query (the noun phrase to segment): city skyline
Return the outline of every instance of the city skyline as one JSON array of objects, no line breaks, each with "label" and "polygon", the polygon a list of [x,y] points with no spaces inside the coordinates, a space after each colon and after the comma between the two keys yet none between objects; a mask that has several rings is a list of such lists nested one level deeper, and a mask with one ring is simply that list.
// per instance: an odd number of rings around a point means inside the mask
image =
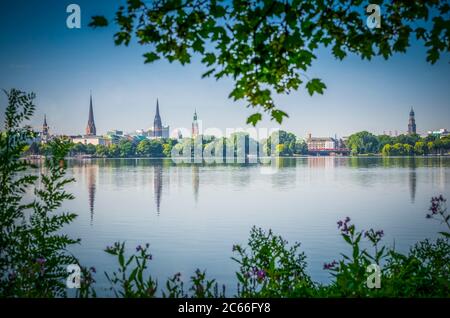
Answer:
[{"label": "city skyline", "polygon": [[[170,130],[170,125],[163,126],[160,114],[159,103],[158,97],[156,100],[156,109],[152,126],[145,128],[137,128],[131,131],[127,131],[121,130],[121,127],[110,128],[108,131],[120,131],[130,135],[135,135],[139,132],[144,133],[148,133],[150,138],[179,138],[182,129],[185,134],[189,131],[189,128],[183,127],[177,127]],[[97,134],[95,124],[92,97],[92,90],[90,94],[88,118],[85,134],[75,134],[71,136],[85,136],[89,137],[104,136],[109,132],[106,132]],[[388,133],[384,130],[380,135],[396,136],[402,134],[416,134],[415,113],[413,107],[410,108],[408,121],[407,130],[399,133],[396,129],[393,134],[391,129]],[[190,137],[195,137],[204,133],[203,131],[203,127],[199,130],[197,110],[195,107],[191,126],[190,133]],[[47,115],[44,113],[44,122],[37,130],[41,130],[43,135],[52,135],[49,131],[50,127],[47,123]],[[210,131],[214,133],[214,129],[210,130],[211,127],[205,127],[209,135],[213,135],[220,138],[223,135],[209,134]],[[304,136],[299,136],[305,139],[311,138],[312,134],[313,133],[309,132]],[[426,135],[430,133],[430,131],[425,132],[421,135]],[[340,136],[344,138],[349,136]],[[58,134],[62,136],[66,134]],[[335,138],[338,134],[334,134]],[[334,136],[330,134],[329,136]]]},{"label": "city skyline", "polygon": [[[255,111],[245,107],[245,103],[233,101],[227,97],[232,88],[232,80],[200,79],[204,70],[196,57],[188,67],[161,61],[144,65],[142,55],[146,50],[132,42],[129,47],[115,47],[113,41],[114,27],[96,30],[87,27],[90,17],[100,12],[112,15],[116,8],[105,1],[96,2],[78,1],[82,11],[82,29],[68,29],[65,23],[67,16],[65,3],[51,4],[45,1],[36,3],[21,0],[5,4],[0,23],[2,29],[15,29],[14,35],[4,31],[0,36],[0,87],[7,89],[14,87],[26,91],[34,91],[37,95],[37,111],[30,125],[36,128],[40,127],[45,113],[53,133],[71,135],[80,133],[80,127],[86,126],[86,95],[92,89],[97,117],[96,130],[102,133],[118,128],[128,131],[150,127],[149,121],[154,115],[153,101],[159,98],[165,105],[164,114],[171,128],[184,127],[190,129],[192,112],[195,108],[201,115],[203,127],[216,127],[223,131],[227,128],[252,127],[245,124],[247,117]],[[281,126],[265,117],[257,127],[279,128],[303,137],[310,133],[317,136],[345,136],[357,131],[366,130],[379,134],[388,131],[406,132],[405,115],[412,106],[420,120],[417,133],[449,127],[450,109],[449,104],[450,92],[447,88],[450,76],[449,54],[445,54],[435,65],[428,65],[425,50],[412,41],[408,54],[396,54],[388,62],[379,57],[366,62],[351,54],[343,61],[334,60],[328,49],[321,49],[317,60],[305,76],[321,78],[327,86],[324,95],[310,97],[303,86],[288,96],[275,96],[276,103],[290,115]],[[6,99],[2,94],[0,101],[2,109],[6,106]]]}]

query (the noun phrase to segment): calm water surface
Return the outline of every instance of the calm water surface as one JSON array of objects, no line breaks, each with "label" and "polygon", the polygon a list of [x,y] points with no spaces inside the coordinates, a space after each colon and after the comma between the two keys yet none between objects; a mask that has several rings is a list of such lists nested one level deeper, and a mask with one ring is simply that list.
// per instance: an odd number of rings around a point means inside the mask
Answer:
[{"label": "calm water surface", "polygon": [[82,244],[71,249],[85,265],[96,267],[98,287],[102,296],[110,295],[103,272],[113,270],[116,265],[112,257],[103,252],[104,248],[116,241],[126,241],[131,252],[139,244],[150,243],[152,255],[151,272],[163,286],[166,278],[179,271],[186,280],[197,268],[207,269],[207,274],[226,285],[229,296],[235,291],[235,276],[236,264],[231,260],[233,243],[245,243],[252,225],[273,230],[291,242],[299,241],[308,261],[308,270],[314,280],[325,283],[330,279],[329,274],[322,269],[323,264],[339,257],[339,253],[349,251],[338,233],[336,222],[349,215],[358,228],[383,229],[386,234],[384,242],[405,252],[412,243],[425,238],[434,238],[440,227],[439,223],[425,219],[431,196],[438,194],[450,195],[450,158],[313,158],[282,158],[277,162],[278,172],[273,174],[263,174],[259,165],[175,165],[171,160],[133,159],[104,159],[69,162],[68,174],[77,180],[68,188],[77,198],[65,204],[65,208],[78,214],[76,221],[65,229],[66,234],[82,239]]}]

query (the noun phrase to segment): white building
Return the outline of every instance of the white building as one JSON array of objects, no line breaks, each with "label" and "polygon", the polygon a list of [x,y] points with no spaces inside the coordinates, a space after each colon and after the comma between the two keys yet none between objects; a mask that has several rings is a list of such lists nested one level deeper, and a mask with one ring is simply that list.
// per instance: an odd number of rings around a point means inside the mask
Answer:
[{"label": "white building", "polygon": [[97,145],[102,145],[107,146],[111,144],[111,140],[103,137],[97,136],[78,136],[72,138],[72,142],[76,144],[77,143],[81,143],[86,145],[91,144],[96,146]]}]

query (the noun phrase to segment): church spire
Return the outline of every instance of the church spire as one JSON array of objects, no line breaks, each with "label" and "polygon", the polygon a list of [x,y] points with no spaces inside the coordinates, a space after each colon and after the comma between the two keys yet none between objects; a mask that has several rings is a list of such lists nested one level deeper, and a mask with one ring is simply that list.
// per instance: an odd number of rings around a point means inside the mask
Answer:
[{"label": "church spire", "polygon": [[92,136],[96,135],[96,129],[94,119],[93,111],[92,98],[92,94],[90,94],[90,101],[89,114],[88,123],[86,129],[86,135],[90,135]]},{"label": "church spire", "polygon": [[162,137],[162,123],[159,111],[159,102],[157,98],[156,109],[156,113],[154,119],[153,132],[153,136],[156,137]]},{"label": "church spire", "polygon": [[159,110],[159,102],[157,98],[156,109],[156,113],[155,117],[160,117]]},{"label": "church spire", "polygon": [[410,113],[409,115],[408,132],[409,135],[416,134],[416,130],[415,115],[413,108],[411,107]]}]

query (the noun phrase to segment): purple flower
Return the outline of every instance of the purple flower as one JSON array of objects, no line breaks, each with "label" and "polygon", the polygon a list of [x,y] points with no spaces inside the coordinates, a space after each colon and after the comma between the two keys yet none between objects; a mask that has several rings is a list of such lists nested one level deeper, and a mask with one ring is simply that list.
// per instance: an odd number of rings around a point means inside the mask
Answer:
[{"label": "purple flower", "polygon": [[142,246],[140,245],[139,244],[136,248],[137,253],[138,252],[142,250]]},{"label": "purple flower", "polygon": [[152,260],[152,256],[150,253],[148,256],[147,254],[147,258],[148,260]]},{"label": "purple flower", "polygon": [[432,197],[431,201],[431,205],[429,209],[432,213],[432,215],[439,214],[437,213],[442,213],[446,210],[444,206],[446,201],[446,199],[441,195],[437,197]]},{"label": "purple flower", "polygon": [[94,267],[90,267],[90,270],[92,273],[96,273],[96,268]]},{"label": "purple flower", "polygon": [[36,263],[37,263],[42,266],[43,265],[45,264],[46,260],[45,258],[38,258],[36,259]]},{"label": "purple flower", "polygon": [[367,238],[374,244],[376,244],[381,240],[384,235],[384,231],[382,230],[378,230],[376,231],[372,229],[371,229],[367,231],[366,231],[364,235]]},{"label": "purple flower", "polygon": [[266,272],[263,270],[258,270],[256,273],[257,279],[261,281],[262,280],[266,277]]},{"label": "purple flower", "polygon": [[330,263],[324,263],[323,268],[325,270],[330,270],[335,268],[335,266],[339,263],[335,260],[334,260]]},{"label": "purple flower", "polygon": [[347,234],[348,234],[349,231],[351,227],[351,225],[349,225],[350,219],[348,216],[343,220],[341,220],[337,222],[338,226],[338,229],[340,229],[342,233]]}]

